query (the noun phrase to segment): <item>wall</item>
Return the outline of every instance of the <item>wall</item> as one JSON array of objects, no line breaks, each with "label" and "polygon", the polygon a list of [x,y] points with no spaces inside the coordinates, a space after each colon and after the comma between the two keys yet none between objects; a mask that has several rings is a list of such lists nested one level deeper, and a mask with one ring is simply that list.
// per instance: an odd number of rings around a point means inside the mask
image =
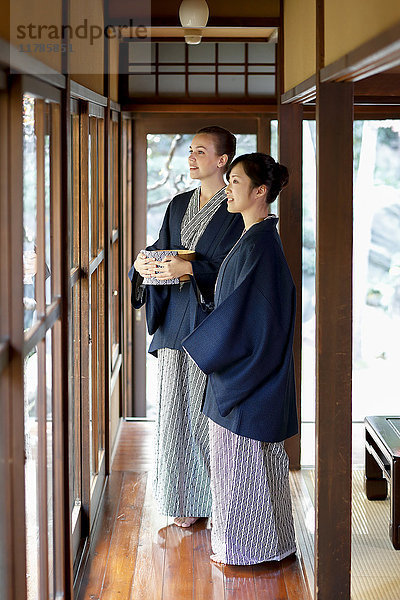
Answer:
[{"label": "wall", "polygon": [[287,91],[311,76],[315,73],[316,53],[316,17],[315,0],[284,0],[284,91]]},{"label": "wall", "polygon": [[325,65],[328,65],[362,44],[376,36],[396,23],[400,21],[400,0],[394,0],[350,0],[325,0]]},{"label": "wall", "polygon": [[119,41],[116,39],[110,39],[109,50],[109,62],[110,68],[109,83],[109,95],[112,101],[118,102],[118,83],[119,61]]},{"label": "wall", "polygon": [[[78,33],[82,38],[75,36],[71,39],[72,51],[70,55],[70,68],[71,78],[75,81],[89,88],[98,93],[103,94],[104,86],[103,76],[104,54],[104,21],[103,0],[71,0],[70,5],[70,22],[74,32],[78,31]],[[86,19],[87,23],[87,36],[84,27]],[[91,26],[93,34],[93,39],[90,38]],[[77,31],[76,27],[82,27]],[[98,39],[94,38],[99,35]]]},{"label": "wall", "polygon": [[[207,0],[211,17],[218,17],[275,17],[279,16],[280,3],[279,0],[247,0],[245,2],[241,0]],[[153,17],[166,17],[178,19],[179,6],[182,0],[151,0],[151,12]],[[127,4],[126,0],[113,0],[109,5],[109,13],[110,17],[124,19],[129,19],[129,14],[127,14]],[[142,7],[139,5],[134,8],[136,14],[140,14]],[[150,4],[150,0],[145,0],[146,4]]]},{"label": "wall", "polygon": [[62,17],[62,0],[12,0],[2,3],[10,6],[1,8],[0,29],[0,35],[14,45],[34,58],[58,71],[61,71],[61,41],[62,33],[61,29]]}]

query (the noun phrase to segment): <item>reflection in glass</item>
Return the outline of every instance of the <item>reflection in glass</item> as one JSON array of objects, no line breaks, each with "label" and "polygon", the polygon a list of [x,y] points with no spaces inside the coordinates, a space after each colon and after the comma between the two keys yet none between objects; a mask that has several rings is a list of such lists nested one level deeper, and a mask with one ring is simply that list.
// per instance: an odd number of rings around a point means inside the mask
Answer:
[{"label": "reflection in glass", "polygon": [[74,287],[72,291],[71,322],[70,362],[72,374],[71,381],[71,389],[69,406],[70,422],[71,429],[69,433],[69,438],[72,442],[69,447],[70,453],[70,504],[72,512],[72,528],[74,529],[80,510],[81,502],[81,432],[80,399],[80,283],[78,282]]},{"label": "reflection in glass", "polygon": [[[92,302],[93,276],[89,277],[88,294],[88,300],[89,304],[88,311],[88,325],[89,347],[89,360],[88,369],[89,379],[88,383],[89,411],[89,439],[93,440],[93,409],[92,402],[93,386],[95,383],[92,376],[92,364],[94,359],[93,354],[93,333],[92,312],[93,306]],[[89,443],[89,459],[91,475],[93,475],[93,461],[94,457],[92,443]]]},{"label": "reflection in glass", "polygon": [[99,265],[98,272],[99,283],[98,294],[99,309],[98,318],[98,392],[99,396],[98,400],[99,406],[99,452],[101,453],[105,446],[105,364],[105,348],[104,301],[104,268],[105,264],[103,260]]},{"label": "reflection in glass", "polygon": [[[51,169],[50,160],[50,135],[46,134],[44,141],[44,164],[45,186],[44,190],[45,192],[45,285],[46,305],[50,304],[52,300],[51,279],[51,229],[50,190],[50,167]],[[50,126],[50,106],[46,105],[47,110],[46,115],[48,119],[48,129]]]},{"label": "reflection in glass", "polygon": [[70,246],[71,248],[70,262],[71,268],[76,267],[79,263],[79,245],[78,241],[80,232],[79,231],[80,206],[79,199],[80,186],[79,157],[79,115],[75,114],[71,116],[71,148],[73,172],[72,173],[71,195],[70,212],[71,242]]},{"label": "reflection in glass", "polygon": [[46,426],[47,460],[47,512],[48,534],[48,562],[49,594],[49,600],[54,599],[54,538],[53,515],[53,426],[52,393],[52,371],[53,367],[52,352],[52,331],[51,329],[46,332]]},{"label": "reflection in glass", "polygon": [[[198,187],[201,182],[191,179],[188,168],[188,160],[189,148],[194,134],[147,134],[147,234],[146,245],[151,245],[157,238],[168,203],[175,195]],[[156,414],[157,392],[157,359],[151,355],[147,353],[146,366],[146,417],[155,418]],[[257,134],[235,134],[237,141],[237,155],[257,151]],[[146,344],[146,350],[152,338],[147,335]]]},{"label": "reflection in glass", "polygon": [[27,584],[27,600],[37,600],[40,596],[39,590],[40,586],[39,579],[39,526],[38,481],[39,460],[38,452],[38,356],[36,348],[24,360],[24,406],[25,458],[25,502],[26,536]]},{"label": "reflection in glass", "polygon": [[119,272],[118,267],[119,245],[117,240],[113,245],[112,251],[113,255],[113,276],[112,287],[112,307],[113,329],[113,333],[112,342],[113,346],[119,343]]},{"label": "reflection in glass", "polygon": [[88,140],[88,222],[88,229],[89,233],[88,238],[89,250],[88,250],[90,258],[92,255],[92,237],[91,233],[92,229],[92,176],[92,146],[93,142],[91,133],[89,133]]},{"label": "reflection in glass", "polygon": [[35,132],[35,101],[33,97],[25,94],[23,98],[23,276],[24,330],[28,329],[37,321],[36,306],[36,293],[35,286],[37,267],[36,241],[37,237],[37,140]]}]

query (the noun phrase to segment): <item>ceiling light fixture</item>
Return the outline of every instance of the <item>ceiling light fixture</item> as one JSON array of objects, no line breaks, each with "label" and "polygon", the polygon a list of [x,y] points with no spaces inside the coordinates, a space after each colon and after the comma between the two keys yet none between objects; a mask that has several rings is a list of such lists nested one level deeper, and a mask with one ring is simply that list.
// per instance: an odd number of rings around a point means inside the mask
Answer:
[{"label": "ceiling light fixture", "polygon": [[179,16],[181,24],[184,29],[185,40],[187,44],[199,44],[202,38],[202,30],[207,24],[209,13],[209,9],[206,0],[182,0],[179,10]]}]

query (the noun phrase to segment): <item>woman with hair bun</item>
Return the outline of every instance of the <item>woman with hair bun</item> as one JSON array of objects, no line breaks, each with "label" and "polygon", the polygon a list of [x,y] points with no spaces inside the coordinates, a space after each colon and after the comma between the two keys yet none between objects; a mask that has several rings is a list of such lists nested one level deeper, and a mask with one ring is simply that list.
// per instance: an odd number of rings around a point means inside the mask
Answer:
[{"label": "woman with hair bun", "polygon": [[[148,351],[158,357],[158,414],[156,422],[155,465],[153,492],[161,513],[175,518],[174,523],[181,527],[189,527],[200,518],[211,516],[211,502],[208,426],[207,418],[200,412],[207,378],[182,349],[181,342],[194,328],[203,315],[199,309],[198,296],[207,306],[213,302],[216,277],[222,261],[240,236],[243,226],[242,217],[228,212],[224,176],[235,154],[236,138],[230,131],[218,126],[201,128],[192,140],[188,160],[191,179],[200,180],[201,186],[173,197],[167,208],[158,240],[146,250],[186,249],[196,251],[195,259],[192,263],[177,256],[166,256],[163,260],[150,258],[140,251],[129,273],[132,284],[132,303],[135,309],[146,304],[146,317],[149,334],[154,335]],[[143,278],[155,278],[161,284],[177,280],[184,275],[188,275],[186,282],[173,285],[143,285]]]},{"label": "woman with hair bun", "polygon": [[247,565],[283,559],[296,551],[289,483],[289,463],[283,442],[298,431],[292,351],[295,316],[295,289],[276,226],[278,219],[269,212],[269,206],[288,182],[288,170],[271,157],[260,152],[236,157],[228,171],[229,183],[226,189],[229,213],[242,213],[245,226],[242,236],[224,260],[219,271],[215,293],[215,309],[183,342],[183,347],[208,377],[203,411],[209,418],[213,526],[211,533],[213,561],[226,564]]}]

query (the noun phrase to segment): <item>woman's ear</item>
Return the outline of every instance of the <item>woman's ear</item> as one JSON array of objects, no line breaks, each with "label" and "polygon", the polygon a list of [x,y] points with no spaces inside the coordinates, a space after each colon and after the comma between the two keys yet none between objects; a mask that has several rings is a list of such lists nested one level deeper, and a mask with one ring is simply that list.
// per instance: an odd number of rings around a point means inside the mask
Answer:
[{"label": "woman's ear", "polygon": [[218,168],[222,168],[226,166],[228,159],[228,155],[226,154],[224,154],[220,156],[219,159],[217,166]]},{"label": "woman's ear", "polygon": [[263,184],[264,185],[259,186],[257,190],[257,196],[263,196],[267,194],[267,186]]}]

